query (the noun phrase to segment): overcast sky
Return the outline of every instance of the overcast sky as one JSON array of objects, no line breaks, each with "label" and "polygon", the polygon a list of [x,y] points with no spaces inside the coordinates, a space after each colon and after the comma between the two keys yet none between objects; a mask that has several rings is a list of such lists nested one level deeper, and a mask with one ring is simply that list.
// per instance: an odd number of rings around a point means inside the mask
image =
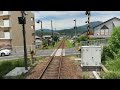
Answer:
[{"label": "overcast sky", "polygon": [[[56,30],[64,29],[73,28],[75,24],[76,23],[72,20],[76,19],[76,22],[77,26],[85,25],[86,24],[85,21],[87,21],[87,16],[85,15],[85,11],[33,11],[35,15],[35,18],[36,22],[38,20],[42,20],[43,24],[43,28],[47,29],[51,29],[51,20],[53,20],[53,26],[54,30],[56,27]],[[90,20],[91,22],[96,21],[101,21],[103,22],[114,17],[116,17],[120,18],[120,11],[91,11],[91,16]],[[39,24],[35,22],[35,28],[36,30],[40,29],[40,24]]]}]

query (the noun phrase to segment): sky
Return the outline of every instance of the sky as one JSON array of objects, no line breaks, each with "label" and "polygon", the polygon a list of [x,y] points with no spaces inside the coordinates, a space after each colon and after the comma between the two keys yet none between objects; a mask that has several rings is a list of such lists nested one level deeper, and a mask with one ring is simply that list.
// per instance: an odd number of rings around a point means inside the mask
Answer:
[{"label": "sky", "polygon": [[[35,29],[37,30],[41,28],[40,23],[37,23],[38,20],[41,20],[43,25],[43,28],[46,29],[51,29],[51,19],[53,23],[53,29],[56,30],[66,29],[73,28],[75,25],[75,21],[74,21],[76,18],[76,24],[77,26],[81,26],[87,24],[85,23],[87,20],[87,16],[85,15],[85,11],[33,11],[33,12],[35,16]],[[120,11],[91,11],[90,22],[96,21],[100,21],[104,22],[114,17],[120,18]]]}]

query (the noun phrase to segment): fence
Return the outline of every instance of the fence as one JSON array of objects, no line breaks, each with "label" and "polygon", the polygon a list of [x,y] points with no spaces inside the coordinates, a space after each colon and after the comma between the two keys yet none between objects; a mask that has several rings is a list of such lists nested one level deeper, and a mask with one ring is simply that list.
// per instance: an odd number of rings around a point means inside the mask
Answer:
[{"label": "fence", "polygon": [[[13,46],[12,48],[12,52],[15,53],[23,53],[24,51],[24,46]],[[34,52],[36,48],[35,45],[28,45],[26,46],[27,48],[27,52],[30,52],[30,50],[34,50]]]},{"label": "fence", "polygon": [[[90,40],[89,43],[91,45],[99,46],[100,45],[106,46],[108,42],[108,39],[98,39],[96,40]],[[88,46],[88,41],[80,41],[80,45],[83,46]]]}]

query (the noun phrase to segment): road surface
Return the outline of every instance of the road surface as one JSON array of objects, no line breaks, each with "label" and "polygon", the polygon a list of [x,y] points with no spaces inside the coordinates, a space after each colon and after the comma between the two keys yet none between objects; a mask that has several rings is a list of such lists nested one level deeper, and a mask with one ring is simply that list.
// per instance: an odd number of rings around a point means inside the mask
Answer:
[{"label": "road surface", "polygon": [[[5,60],[11,60],[16,59],[23,58],[24,54],[23,52],[16,52],[18,53],[13,53],[9,56],[0,57],[0,61]],[[39,50],[41,51],[36,51],[36,56],[49,56],[55,51],[53,50]],[[65,49],[65,55],[77,55],[81,53],[75,49],[77,48],[72,48],[68,49]],[[28,56],[29,58],[29,55]]]}]

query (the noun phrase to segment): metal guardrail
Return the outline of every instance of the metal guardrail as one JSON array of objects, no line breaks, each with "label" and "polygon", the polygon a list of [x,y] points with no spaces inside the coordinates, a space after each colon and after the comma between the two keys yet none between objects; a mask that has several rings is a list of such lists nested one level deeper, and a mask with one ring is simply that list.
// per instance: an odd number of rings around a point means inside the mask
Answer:
[{"label": "metal guardrail", "polygon": [[[89,43],[90,41],[90,45],[94,45],[97,46],[101,45],[106,46],[108,42],[108,39],[98,39],[96,40],[90,40]],[[84,41],[80,41],[80,45],[83,46],[88,46],[88,43],[87,45],[88,41]]]}]

